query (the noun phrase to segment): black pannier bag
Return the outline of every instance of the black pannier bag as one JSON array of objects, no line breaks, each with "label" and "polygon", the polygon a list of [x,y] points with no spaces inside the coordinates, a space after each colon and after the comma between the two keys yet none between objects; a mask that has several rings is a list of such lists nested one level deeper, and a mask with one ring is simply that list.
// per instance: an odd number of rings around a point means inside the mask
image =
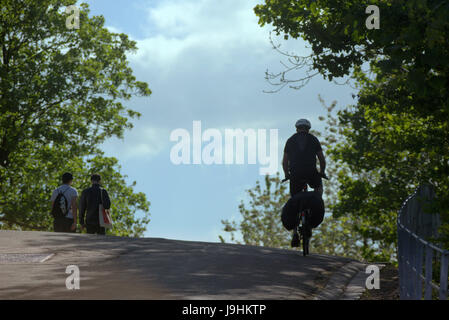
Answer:
[{"label": "black pannier bag", "polygon": [[290,198],[284,206],[282,210],[281,219],[284,227],[289,231],[295,229],[299,224],[299,214],[300,210],[311,209],[311,217],[309,223],[312,228],[315,228],[319,226],[323,220],[325,211],[324,207],[324,203],[321,197],[314,192],[301,192]]}]

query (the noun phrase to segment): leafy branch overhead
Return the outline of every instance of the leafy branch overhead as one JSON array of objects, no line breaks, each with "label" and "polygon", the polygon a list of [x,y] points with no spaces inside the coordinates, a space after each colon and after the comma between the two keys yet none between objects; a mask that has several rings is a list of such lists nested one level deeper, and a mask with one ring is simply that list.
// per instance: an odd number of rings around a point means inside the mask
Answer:
[{"label": "leafy branch overhead", "polygon": [[[361,68],[365,64],[369,64],[373,69],[378,68],[386,77],[403,73],[406,79],[403,84],[407,90],[415,93],[417,100],[433,94],[438,97],[441,90],[445,91],[447,87],[447,36],[449,5],[446,1],[436,0],[423,1],[419,0],[385,1],[357,0],[298,0],[292,1],[268,0],[263,4],[257,5],[254,10],[261,26],[271,25],[276,35],[282,35],[286,38],[303,39],[311,46],[312,54],[307,57],[296,56],[298,60],[296,66],[295,55],[291,53],[290,65],[285,71],[291,71],[310,65],[306,71],[315,70],[329,80],[352,75],[353,70]],[[365,22],[368,16],[365,11],[369,5],[376,5],[380,8],[381,29],[375,30],[366,28]],[[277,75],[286,77],[282,72]],[[446,99],[440,102],[447,103]]]},{"label": "leafy branch overhead", "polygon": [[[2,196],[0,204],[0,222],[25,227],[48,226],[48,222],[43,218],[48,206],[47,192],[58,183],[56,178],[65,170],[83,173],[78,178],[84,180],[88,173],[82,167],[89,167],[87,160],[94,158],[103,163],[97,170],[111,172],[104,177],[109,178],[118,167],[108,165],[109,159],[103,157],[99,145],[111,136],[122,137],[125,130],[132,128],[131,119],[139,117],[139,113],[126,107],[123,103],[134,95],[149,96],[151,92],[146,83],[137,81],[127,60],[126,55],[136,50],[136,43],[123,34],[112,33],[104,27],[105,20],[102,16],[89,17],[88,4],[82,4],[80,8],[80,29],[67,29],[65,8],[77,2],[72,0],[17,1],[13,0],[1,0],[0,21],[0,184]],[[146,199],[140,197],[135,203],[147,210]],[[25,194],[25,190],[34,192],[35,200]],[[23,208],[16,210],[12,203],[20,203]],[[125,188],[124,179],[118,188]]]},{"label": "leafy branch overhead", "polygon": [[[297,39],[302,37],[311,47],[312,55],[294,59],[295,54],[288,54],[290,65],[286,73],[306,66],[307,71],[315,71],[330,80],[346,76],[356,83],[357,99],[354,105],[347,106],[338,111],[334,126],[339,132],[329,152],[338,169],[338,192],[331,208],[335,218],[349,217],[363,220],[355,229],[362,236],[387,248],[396,241],[395,222],[397,211],[406,197],[419,184],[429,182],[436,186],[438,198],[434,209],[440,213],[443,221],[440,240],[449,246],[449,67],[449,18],[449,2],[438,0],[380,0],[376,1],[308,0],[283,1],[279,0],[267,0],[254,8],[261,26],[271,24],[276,35]],[[369,4],[380,7],[380,30],[368,29],[365,25],[366,15],[365,10]],[[274,75],[280,77],[280,87],[290,82],[282,72]],[[362,70],[368,65],[369,71]]]}]

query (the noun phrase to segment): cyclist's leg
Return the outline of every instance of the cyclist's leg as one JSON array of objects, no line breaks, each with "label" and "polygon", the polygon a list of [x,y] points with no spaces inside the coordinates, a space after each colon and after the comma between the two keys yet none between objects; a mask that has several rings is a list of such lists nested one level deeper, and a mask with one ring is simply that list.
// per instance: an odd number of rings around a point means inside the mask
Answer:
[{"label": "cyclist's leg", "polygon": [[[303,190],[307,185],[307,180],[304,176],[300,175],[292,175],[290,179],[290,193],[292,197],[297,194],[303,191]],[[295,247],[299,246],[299,239],[298,228],[300,223],[299,218],[299,214],[302,210],[301,206],[298,211],[299,212],[295,212],[297,218],[297,224],[292,233],[292,237],[291,246]]]},{"label": "cyclist's leg", "polygon": [[290,182],[290,194],[292,197],[296,194],[304,190],[304,189],[307,185],[308,178],[309,174],[308,174],[307,170],[300,170],[298,169],[292,172],[291,171]]},{"label": "cyclist's leg", "polygon": [[314,172],[310,174],[308,181],[309,186],[314,189],[315,193],[316,192],[321,198],[323,194],[323,187],[322,178],[317,171],[314,171]]},{"label": "cyclist's leg", "polygon": [[324,218],[325,209],[324,208],[324,203],[322,197],[315,193],[312,193],[311,197],[308,202],[309,210],[307,218],[307,226],[306,230],[308,234],[308,236],[309,240],[312,236],[312,230],[317,227],[323,222]]},{"label": "cyclist's leg", "polygon": [[312,229],[318,227],[324,219],[324,203],[322,199],[323,189],[322,179],[318,172],[315,170],[310,173],[308,180],[308,185],[314,189],[316,196],[311,199],[309,203],[311,209],[309,214],[307,231],[310,238],[312,234]]},{"label": "cyclist's leg", "polygon": [[288,230],[292,232],[292,236],[291,247],[299,247],[299,236],[297,230],[299,224],[298,213],[299,209],[295,198],[290,198],[284,206],[282,210],[281,218],[283,226]]},{"label": "cyclist's leg", "polygon": [[310,203],[311,205],[311,213],[309,217],[309,223],[311,228],[317,228],[323,221],[325,212],[324,203],[321,197],[316,196],[312,199]]},{"label": "cyclist's leg", "polygon": [[291,246],[292,247],[299,247],[300,241],[299,235],[296,229],[296,227],[292,233]]},{"label": "cyclist's leg", "polygon": [[323,187],[322,185],[318,187],[313,189],[315,190],[313,191],[317,192],[321,197],[323,194]]},{"label": "cyclist's leg", "polygon": [[301,176],[303,175],[295,174],[297,175],[292,175],[290,178],[290,193],[292,197],[296,194],[302,191],[304,191],[303,190],[307,183],[307,177]]}]

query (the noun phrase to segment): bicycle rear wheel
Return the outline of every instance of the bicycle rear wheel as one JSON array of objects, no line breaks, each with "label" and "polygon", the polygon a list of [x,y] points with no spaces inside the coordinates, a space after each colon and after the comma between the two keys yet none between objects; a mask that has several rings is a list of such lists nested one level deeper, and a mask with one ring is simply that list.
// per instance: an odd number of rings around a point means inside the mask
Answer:
[{"label": "bicycle rear wheel", "polygon": [[305,245],[305,255],[309,255],[309,240],[308,238],[303,242],[305,242],[304,247]]}]

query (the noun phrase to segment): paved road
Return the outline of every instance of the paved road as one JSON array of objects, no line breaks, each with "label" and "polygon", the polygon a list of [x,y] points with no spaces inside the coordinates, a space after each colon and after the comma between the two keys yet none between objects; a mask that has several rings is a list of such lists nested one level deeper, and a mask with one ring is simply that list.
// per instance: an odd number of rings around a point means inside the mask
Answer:
[{"label": "paved road", "polygon": [[[314,299],[325,286],[330,276],[349,263],[349,259],[313,254],[305,258],[297,251],[248,246],[214,243],[192,242],[150,238],[138,239],[90,235],[31,232],[0,231],[0,299]],[[65,273],[67,265],[78,265],[81,275],[80,290],[67,290],[65,284],[67,274]]]}]

